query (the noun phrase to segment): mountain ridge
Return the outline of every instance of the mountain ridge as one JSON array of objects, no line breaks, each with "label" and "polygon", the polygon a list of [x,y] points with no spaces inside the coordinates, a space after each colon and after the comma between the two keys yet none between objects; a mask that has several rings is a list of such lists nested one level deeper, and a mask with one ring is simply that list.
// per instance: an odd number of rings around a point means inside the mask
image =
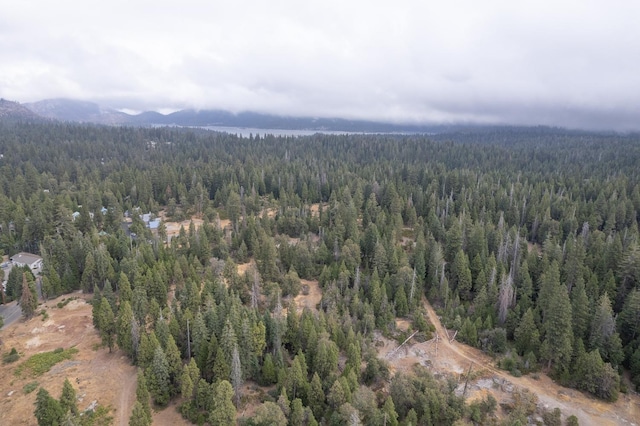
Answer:
[{"label": "mountain ridge", "polygon": [[366,120],[355,120],[340,118],[322,118],[285,116],[247,111],[236,113],[219,109],[184,109],[167,114],[163,114],[153,111],[145,111],[135,115],[108,108],[104,108],[94,102],[58,98],[23,104],[32,112],[46,118],[62,121],[91,123],[113,125],[167,125],[191,127],[237,127],[242,128],[335,131],[362,132],[412,132],[421,133],[434,131],[436,128],[441,129],[443,125],[426,125],[400,124]]}]

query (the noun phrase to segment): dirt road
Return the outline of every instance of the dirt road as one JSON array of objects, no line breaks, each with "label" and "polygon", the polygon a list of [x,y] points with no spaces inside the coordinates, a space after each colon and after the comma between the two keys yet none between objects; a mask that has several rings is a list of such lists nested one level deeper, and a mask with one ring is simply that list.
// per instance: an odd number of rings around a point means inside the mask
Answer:
[{"label": "dirt road", "polygon": [[[495,361],[480,350],[455,341],[449,342],[449,334],[440,321],[432,306],[425,299],[424,304],[430,320],[440,337],[437,347],[437,357],[435,341],[412,345],[405,353],[404,357],[400,351],[400,357],[389,360],[390,364],[402,368],[418,363],[429,361],[432,369],[439,372],[460,373],[468,370],[471,365],[474,372],[486,371],[483,377],[488,376],[495,380],[529,390],[538,396],[540,404],[549,409],[560,408],[564,416],[576,415],[581,425],[636,425],[640,423],[640,397],[636,394],[621,394],[618,401],[614,403],[603,402],[579,391],[563,387],[555,383],[546,375],[540,373],[538,381],[529,376],[515,377],[506,372],[495,367]],[[473,380],[470,385],[476,384],[480,380]],[[490,387],[489,392],[493,392]]]}]

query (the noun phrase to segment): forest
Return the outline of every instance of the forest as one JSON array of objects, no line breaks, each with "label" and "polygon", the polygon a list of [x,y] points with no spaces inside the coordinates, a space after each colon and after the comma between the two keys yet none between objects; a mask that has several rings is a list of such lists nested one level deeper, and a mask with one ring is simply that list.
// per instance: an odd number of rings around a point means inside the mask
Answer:
[{"label": "forest", "polygon": [[[137,399],[129,425],[150,425],[152,409],[179,399],[182,416],[195,424],[288,425],[401,425],[452,424],[461,420],[489,424],[495,401],[468,406],[448,378],[435,377],[425,368],[391,374],[386,361],[378,357],[374,343],[377,334],[402,342],[412,332],[425,341],[433,335],[422,301],[429,300],[457,339],[493,355],[498,365],[515,376],[542,372],[562,384],[611,402],[640,384],[640,249],[638,245],[640,201],[640,135],[575,132],[548,128],[489,128],[433,135],[317,135],[305,137],[252,136],[248,138],[196,129],[113,127],[75,124],[0,122],[0,250],[10,256],[23,250],[43,256],[42,295],[46,299],[79,290],[93,295],[93,321],[106,349],[122,351],[139,370]],[[33,299],[34,279],[26,270],[13,268],[2,301]],[[39,424],[63,419],[73,407],[55,400],[43,390],[38,395],[36,414]],[[169,239],[163,224],[153,232],[138,217],[147,212],[172,220],[203,219]],[[307,290],[300,280],[317,280],[323,296],[316,309],[297,309],[293,298]],[[241,417],[246,382],[263,389],[264,398],[250,417]],[[514,409],[503,424],[527,424],[527,411]],[[410,322],[409,332],[396,329],[396,317]],[[237,264],[253,265],[239,274]],[[123,226],[125,214],[132,218],[129,226]]]}]

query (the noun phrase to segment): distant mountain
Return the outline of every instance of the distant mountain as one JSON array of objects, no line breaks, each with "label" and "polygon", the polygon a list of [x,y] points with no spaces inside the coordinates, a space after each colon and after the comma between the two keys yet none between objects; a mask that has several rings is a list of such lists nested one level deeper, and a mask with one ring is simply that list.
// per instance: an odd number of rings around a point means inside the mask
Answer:
[{"label": "distant mountain", "polygon": [[32,103],[24,104],[28,109],[40,116],[62,121],[77,122],[84,122],[113,125],[136,125],[140,126],[159,125],[205,127],[210,126],[267,129],[367,132],[430,132],[442,126],[427,126],[405,125],[359,120],[350,120],[338,118],[319,118],[282,116],[249,112],[233,113],[222,110],[203,110],[187,109],[164,115],[157,112],[149,111],[134,115],[127,114],[113,109],[105,108],[94,102],[81,101],[66,99],[49,99]]},{"label": "distant mountain", "polygon": [[166,115],[146,113],[131,117],[131,123],[146,125],[152,124],[159,125],[193,126],[204,127],[210,126],[267,129],[309,130],[328,131],[373,132],[429,132],[434,130],[436,126],[403,125],[379,122],[359,120],[351,120],[336,118],[320,118],[281,116],[251,112],[243,112],[235,114],[227,111],[219,110],[201,110],[185,109]]},{"label": "distant mountain", "polygon": [[43,117],[41,117],[30,110],[23,105],[19,103],[10,101],[4,99],[0,99],[0,120],[17,121],[41,121]]},{"label": "distant mountain", "polygon": [[97,104],[92,102],[64,99],[49,99],[25,104],[31,111],[41,116],[61,121],[78,122],[86,122],[104,124],[125,124],[129,122],[131,116],[121,112],[111,109],[104,109]]}]

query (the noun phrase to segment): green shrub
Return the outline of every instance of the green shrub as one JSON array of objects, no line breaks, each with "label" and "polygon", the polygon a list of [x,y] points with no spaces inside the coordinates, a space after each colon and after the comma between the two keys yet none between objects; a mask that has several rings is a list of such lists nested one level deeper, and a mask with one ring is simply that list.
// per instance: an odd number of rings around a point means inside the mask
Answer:
[{"label": "green shrub", "polygon": [[26,394],[28,394],[34,391],[38,386],[38,382],[36,381],[26,384],[23,388],[23,392]]},{"label": "green shrub", "polygon": [[35,376],[39,376],[50,370],[54,365],[64,360],[71,359],[79,350],[75,348],[70,348],[66,350],[59,348],[53,351],[41,353],[32,356],[20,366],[16,370],[15,374],[20,375],[24,370],[28,370]]},{"label": "green shrub", "polygon": [[20,358],[20,356],[15,348],[12,348],[10,352],[8,353],[3,354],[3,363],[8,364],[8,363],[12,363],[16,361]]}]

